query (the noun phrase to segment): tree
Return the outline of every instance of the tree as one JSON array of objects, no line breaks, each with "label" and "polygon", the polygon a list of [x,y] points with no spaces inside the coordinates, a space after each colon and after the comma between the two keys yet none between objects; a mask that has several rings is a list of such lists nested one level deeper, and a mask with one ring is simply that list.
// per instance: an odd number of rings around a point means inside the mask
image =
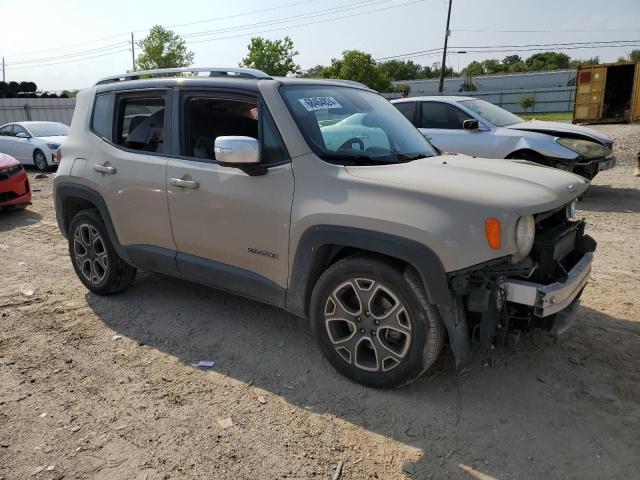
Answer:
[{"label": "tree", "polygon": [[384,92],[389,90],[390,86],[390,82],[386,74],[379,69],[378,65],[370,54],[356,50],[348,50],[343,52],[343,57],[340,59],[332,59],[331,64],[326,70],[326,76],[330,78],[353,80],[362,83],[375,90]]},{"label": "tree", "polygon": [[574,59],[569,62],[569,66],[572,68],[577,68],[578,66],[585,65],[596,65],[600,64],[600,60],[598,55],[589,59],[584,60],[580,59]]},{"label": "tree", "polygon": [[637,50],[632,50],[629,54],[629,60],[635,62],[640,61],[640,50],[639,50],[635,49]]},{"label": "tree", "polygon": [[527,71],[539,71],[563,69],[569,68],[570,57],[564,53],[551,51],[534,54],[525,61]]},{"label": "tree", "polygon": [[242,61],[241,66],[259,69],[270,75],[277,76],[286,76],[290,74],[296,75],[300,73],[300,66],[295,63],[293,58],[300,53],[294,49],[293,43],[290,37],[286,36],[283,40],[268,40],[261,37],[256,37],[252,38],[248,47],[248,54]]},{"label": "tree", "polygon": [[535,104],[535,99],[534,95],[529,94],[531,95],[525,95],[520,98],[518,103],[524,110],[525,115],[526,113],[528,108],[533,108]]},{"label": "tree", "polygon": [[422,69],[421,65],[417,64],[412,61],[400,60],[390,60],[385,62],[379,63],[379,70],[388,77],[390,81],[410,80],[417,79]]},{"label": "tree", "polygon": [[484,65],[476,61],[473,61],[467,65],[462,71],[463,75],[467,77],[482,75],[486,73]]},{"label": "tree", "polygon": [[325,78],[326,68],[325,66],[321,65],[317,65],[315,66],[310,68],[300,74],[300,77],[309,78]]},{"label": "tree", "polygon": [[168,68],[188,67],[193,64],[194,53],[188,50],[183,39],[172,31],[156,24],[150,31],[146,38],[136,44],[143,50],[136,60],[137,67],[142,70],[148,70]]}]

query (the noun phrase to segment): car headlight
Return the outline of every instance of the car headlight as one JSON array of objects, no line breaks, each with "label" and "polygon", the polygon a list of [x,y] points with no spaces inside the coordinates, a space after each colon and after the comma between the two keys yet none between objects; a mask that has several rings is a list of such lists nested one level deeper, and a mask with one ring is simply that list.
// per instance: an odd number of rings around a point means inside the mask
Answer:
[{"label": "car headlight", "polygon": [[52,150],[57,150],[60,146],[60,144],[51,143],[47,143],[48,148]]},{"label": "car headlight", "polygon": [[577,207],[577,201],[575,200],[566,206],[566,216],[567,220],[571,220],[575,219]]},{"label": "car headlight", "polygon": [[22,168],[20,164],[18,164],[4,169],[0,169],[0,174],[10,174]]},{"label": "car headlight", "polygon": [[531,250],[534,242],[535,234],[535,221],[533,215],[529,215],[519,218],[516,224],[515,235],[516,246],[519,258],[523,258],[527,256]]},{"label": "car headlight", "polygon": [[558,138],[556,142],[586,158],[595,158],[604,157],[610,154],[610,150],[606,147],[596,142],[572,138]]}]

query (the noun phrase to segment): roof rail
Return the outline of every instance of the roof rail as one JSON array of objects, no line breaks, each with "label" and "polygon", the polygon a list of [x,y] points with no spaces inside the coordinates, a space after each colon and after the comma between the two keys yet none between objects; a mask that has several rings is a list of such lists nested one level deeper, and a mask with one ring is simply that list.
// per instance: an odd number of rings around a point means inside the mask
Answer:
[{"label": "roof rail", "polygon": [[352,80],[338,79],[326,79],[333,81],[342,83],[354,86],[363,87],[361,88],[371,89],[368,86],[360,82]]},{"label": "roof rail", "polygon": [[99,85],[123,81],[140,79],[141,76],[152,76],[187,73],[195,73],[208,72],[210,77],[229,77],[259,79],[271,79],[272,77],[260,70],[248,68],[217,68],[201,67],[197,68],[187,67],[182,68],[174,68],[140,71],[130,72],[123,74],[107,77],[99,80],[95,85]]}]

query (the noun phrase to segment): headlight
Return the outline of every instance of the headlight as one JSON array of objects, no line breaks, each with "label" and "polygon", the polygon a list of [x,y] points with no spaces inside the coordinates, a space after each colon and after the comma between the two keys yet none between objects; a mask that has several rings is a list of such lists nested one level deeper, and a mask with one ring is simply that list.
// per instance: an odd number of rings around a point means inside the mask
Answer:
[{"label": "headlight", "polygon": [[576,217],[577,202],[578,201],[574,200],[566,207],[566,216],[567,220],[572,220]]},{"label": "headlight", "polygon": [[59,144],[52,143],[48,143],[47,145],[49,149],[53,150],[57,150],[60,146]]},{"label": "headlight", "polygon": [[586,158],[595,158],[604,157],[610,154],[610,150],[606,147],[596,142],[571,138],[558,138],[556,142]]},{"label": "headlight", "polygon": [[21,169],[21,165],[19,164],[4,169],[0,169],[0,174],[10,174],[16,171]]},{"label": "headlight", "polygon": [[535,221],[532,215],[522,216],[517,222],[515,234],[516,245],[518,252],[518,257],[523,258],[529,254],[533,245],[535,236]]}]

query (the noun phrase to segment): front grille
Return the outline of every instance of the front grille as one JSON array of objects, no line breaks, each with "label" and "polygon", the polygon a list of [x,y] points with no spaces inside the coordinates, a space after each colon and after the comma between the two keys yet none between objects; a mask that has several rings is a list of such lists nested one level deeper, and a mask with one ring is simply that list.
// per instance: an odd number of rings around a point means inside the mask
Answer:
[{"label": "front grille", "polygon": [[18,197],[17,193],[10,191],[12,192],[1,192],[0,195],[0,202],[4,202],[12,200]]},{"label": "front grille", "polygon": [[566,219],[565,207],[561,209],[536,215],[536,236],[530,255],[537,266],[533,276],[533,280],[546,284],[565,280],[568,273],[582,256],[585,250],[585,240],[584,229],[585,225],[583,221],[570,221]]}]

